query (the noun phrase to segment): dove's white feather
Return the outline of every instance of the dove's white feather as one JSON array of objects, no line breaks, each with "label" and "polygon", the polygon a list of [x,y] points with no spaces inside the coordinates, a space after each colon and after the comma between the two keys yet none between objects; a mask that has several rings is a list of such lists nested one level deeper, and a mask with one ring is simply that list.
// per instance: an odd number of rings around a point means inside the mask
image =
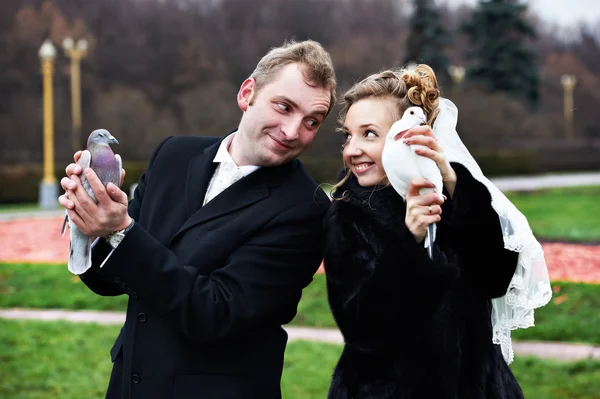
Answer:
[{"label": "dove's white feather", "polygon": [[434,183],[438,192],[442,192],[442,179],[441,174],[437,165],[432,159],[416,154],[415,151],[418,147],[427,148],[420,145],[406,145],[398,136],[413,127],[420,125],[426,122],[426,117],[423,110],[419,107],[410,107],[404,112],[403,117],[392,125],[387,135],[382,154],[382,165],[391,184],[398,193],[405,199],[411,179],[426,178]]},{"label": "dove's white feather", "polygon": [[[388,179],[393,188],[405,199],[411,180],[421,178],[425,178],[431,181],[437,187],[434,189],[421,189],[419,193],[422,194],[433,191],[441,193],[443,189],[441,173],[434,160],[424,156],[418,155],[415,151],[418,147],[427,148],[421,145],[408,145],[403,142],[401,137],[404,132],[412,127],[420,125],[426,122],[426,117],[424,111],[419,107],[410,107],[404,113],[402,118],[393,124],[388,133],[386,139],[382,153],[382,165],[386,173]],[[435,224],[428,230],[427,235],[431,235],[431,241],[435,240]],[[429,239],[425,239],[424,246],[429,247]]]}]

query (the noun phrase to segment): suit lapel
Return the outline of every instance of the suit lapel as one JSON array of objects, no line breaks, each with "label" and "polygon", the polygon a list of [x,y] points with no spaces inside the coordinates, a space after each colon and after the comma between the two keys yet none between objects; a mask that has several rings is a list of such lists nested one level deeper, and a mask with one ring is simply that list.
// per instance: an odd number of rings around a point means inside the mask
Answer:
[{"label": "suit lapel", "polygon": [[188,219],[201,207],[210,181],[217,166],[213,161],[222,139],[212,145],[208,146],[201,154],[189,161],[186,179],[185,199],[186,215]]},{"label": "suit lapel", "polygon": [[271,191],[270,188],[278,186],[287,178],[296,164],[296,160],[291,162],[277,167],[264,167],[243,178],[229,187],[204,206],[199,209],[190,217],[173,237],[171,243],[179,236],[192,227],[210,220],[249,206],[264,199],[269,197]]}]

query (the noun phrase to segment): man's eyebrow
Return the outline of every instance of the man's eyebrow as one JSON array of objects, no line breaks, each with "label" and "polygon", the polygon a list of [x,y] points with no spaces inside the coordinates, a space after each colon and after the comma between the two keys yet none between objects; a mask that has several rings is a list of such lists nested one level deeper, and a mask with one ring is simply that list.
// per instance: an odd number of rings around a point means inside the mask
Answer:
[{"label": "man's eyebrow", "polygon": [[[300,109],[299,105],[295,102],[289,98],[285,96],[280,96],[279,99],[286,102],[290,104],[293,108]],[[327,110],[318,110],[311,113],[311,114],[324,116],[327,114]]]}]

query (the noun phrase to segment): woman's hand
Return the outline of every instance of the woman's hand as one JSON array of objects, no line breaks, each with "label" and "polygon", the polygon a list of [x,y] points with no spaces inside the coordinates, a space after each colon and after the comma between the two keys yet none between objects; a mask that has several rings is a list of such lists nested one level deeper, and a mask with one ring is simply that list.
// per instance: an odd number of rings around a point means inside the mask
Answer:
[{"label": "woman's hand", "polygon": [[439,144],[433,133],[432,129],[428,126],[417,126],[408,130],[402,138],[403,142],[409,145],[415,144],[425,146],[414,151],[418,154],[427,157],[435,161],[441,173],[443,184],[452,198],[455,189],[457,177],[455,172],[447,159],[442,147]]},{"label": "woman's hand", "polygon": [[412,181],[408,189],[406,198],[407,208],[405,220],[406,225],[415,238],[418,243],[422,243],[426,235],[427,228],[430,224],[439,222],[441,218],[442,209],[441,209],[444,199],[442,194],[433,192],[420,195],[419,190],[423,188],[435,188],[435,185],[427,179],[417,179]]}]

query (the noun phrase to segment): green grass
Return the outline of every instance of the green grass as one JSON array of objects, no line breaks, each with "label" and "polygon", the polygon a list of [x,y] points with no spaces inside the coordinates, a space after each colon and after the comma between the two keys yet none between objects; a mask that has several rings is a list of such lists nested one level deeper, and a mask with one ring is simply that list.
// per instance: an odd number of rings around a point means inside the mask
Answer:
[{"label": "green grass", "polygon": [[[126,310],[127,296],[111,297],[101,297],[94,294],[76,277],[70,274],[64,265],[0,264],[0,308],[20,307],[49,309],[51,308],[101,310]],[[514,339],[577,342],[600,344],[600,306],[600,285],[578,283],[556,282],[552,284],[555,291],[553,299],[548,305],[536,310],[536,327],[514,331]],[[302,299],[298,308],[298,314],[290,324],[313,327],[336,327],[327,302],[325,280],[325,275],[319,274],[314,276],[314,281],[304,290]]]},{"label": "green grass", "polygon": [[578,283],[552,282],[554,292],[552,300],[545,306],[535,311],[535,327],[526,329],[520,329],[513,332],[513,337],[517,340],[529,340],[579,342],[600,345],[600,308],[600,285]]},{"label": "green grass", "polygon": [[111,367],[109,351],[119,330],[117,326],[102,326],[95,324],[77,324],[62,322],[45,322],[0,320],[0,395],[2,399],[95,398],[104,398]]},{"label": "green grass", "polygon": [[509,193],[508,196],[515,205],[528,219],[534,233],[538,238],[553,239],[562,239],[572,241],[600,241],[600,224],[597,216],[600,212],[600,185],[590,187],[574,187],[543,190],[527,193]]},{"label": "green grass", "polygon": [[[109,350],[119,330],[119,326],[102,326],[94,324],[54,322],[0,320],[0,397],[4,399],[45,399],[49,398],[72,399],[100,399],[104,397],[111,369]],[[518,358],[511,366],[524,391],[526,398],[561,399],[596,399],[600,390],[600,362],[589,360],[571,363],[562,363],[529,358]],[[337,345],[303,342],[290,342],[286,351],[282,383],[283,397],[287,399],[321,399],[326,397],[331,374],[342,348]]]},{"label": "green grass", "polygon": [[[516,330],[512,335],[516,340],[530,340],[580,342],[585,343],[600,344],[600,310],[600,285],[579,283],[561,282],[553,282],[553,288],[555,292],[550,303],[535,312],[536,327]],[[320,327],[336,327],[327,303],[325,275],[316,275],[313,282],[304,290],[302,299],[298,308],[298,313],[292,324]]]},{"label": "green grass", "polygon": [[128,296],[110,297],[102,297],[93,293],[83,284],[79,278],[68,271],[66,265],[24,264],[0,264],[0,308],[20,307],[48,309],[52,308],[100,310],[126,310]]},{"label": "green grass", "polygon": [[40,209],[39,205],[35,203],[17,203],[15,204],[0,204],[0,213],[26,212],[31,211],[39,211]]}]

